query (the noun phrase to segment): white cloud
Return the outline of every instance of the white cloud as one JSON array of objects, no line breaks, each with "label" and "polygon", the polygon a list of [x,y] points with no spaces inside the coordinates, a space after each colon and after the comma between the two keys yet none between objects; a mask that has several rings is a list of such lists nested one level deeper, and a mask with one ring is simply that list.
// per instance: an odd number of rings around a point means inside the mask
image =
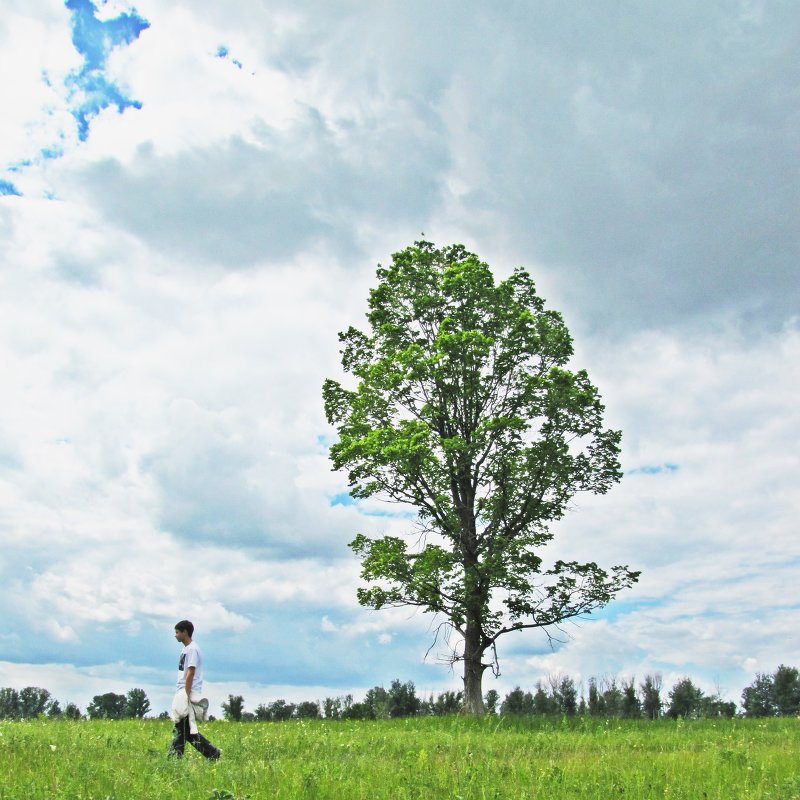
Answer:
[{"label": "white cloud", "polygon": [[4,108],[0,120],[0,140],[3,144],[3,157],[8,162],[0,164],[0,171],[17,162],[40,159],[41,149],[62,147],[61,133],[74,127],[64,105],[65,93],[62,77],[81,61],[70,41],[69,18],[52,3],[19,3],[4,14],[3,24],[0,28],[0,69],[4,75],[14,77],[3,81],[0,87],[0,107]]},{"label": "white cloud", "polygon": [[[423,233],[439,242],[462,240],[503,274],[518,263],[528,266],[551,304],[564,310],[579,347],[576,365],[586,366],[606,399],[608,424],[623,428],[625,480],[605,498],[582,498],[558,530],[555,551],[643,569],[640,584],[553,654],[533,635],[509,642],[506,679],[530,685],[539,672],[699,672],[710,686],[715,672],[743,685],[752,671],[798,660],[789,617],[796,606],[797,366],[796,290],[787,277],[795,256],[792,96],[785,69],[789,30],[780,9],[679,7],[637,12],[612,26],[594,6],[568,18],[544,9],[479,8],[467,13],[418,3],[347,10],[314,5],[145,1],[136,8],[152,24],[136,41],[111,53],[107,74],[143,106],[94,118],[88,142],[78,143],[63,78],[80,63],[62,4],[14,1],[0,23],[0,67],[16,78],[0,87],[3,169],[27,158],[37,163],[4,175],[25,195],[0,199],[0,368],[4,376],[0,438],[0,610],[9,624],[2,638],[14,663],[75,662],[70,685],[119,679],[127,690],[141,670],[160,670],[172,655],[145,647],[181,616],[193,615],[215,651],[221,685],[262,692],[261,670],[281,670],[276,654],[296,672],[274,675],[274,686],[356,686],[416,677],[419,686],[455,680],[443,670],[418,666],[432,638],[431,620],[407,610],[367,613],[355,604],[359,567],[346,546],[355,534],[403,533],[409,523],[373,503],[330,505],[348,487],[327,461],[320,383],[339,374],[336,331],[362,323],[375,263]],[[57,689],[58,667],[30,673]],[[63,158],[38,159],[42,147],[63,146]],[[106,19],[128,9],[121,1],[99,9]],[[254,641],[266,664],[242,656]],[[123,656],[108,649],[109,631],[117,633]]]}]

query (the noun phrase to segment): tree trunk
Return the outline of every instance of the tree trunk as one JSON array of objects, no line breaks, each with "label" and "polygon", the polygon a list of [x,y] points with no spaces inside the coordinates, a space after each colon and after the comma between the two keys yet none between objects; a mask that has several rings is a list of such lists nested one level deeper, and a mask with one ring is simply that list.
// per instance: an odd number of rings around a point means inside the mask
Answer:
[{"label": "tree trunk", "polygon": [[483,653],[480,646],[481,630],[477,622],[468,620],[466,630],[464,656],[464,707],[466,712],[475,715],[484,715],[485,709],[482,692],[482,676],[486,667],[482,662]]}]

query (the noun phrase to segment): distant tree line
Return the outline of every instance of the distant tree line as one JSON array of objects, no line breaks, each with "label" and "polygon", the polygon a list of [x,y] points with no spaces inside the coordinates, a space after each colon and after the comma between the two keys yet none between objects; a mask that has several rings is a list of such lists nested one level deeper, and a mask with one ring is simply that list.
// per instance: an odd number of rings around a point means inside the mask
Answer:
[{"label": "distant tree line", "polygon": [[[662,698],[661,675],[647,675],[638,687],[634,678],[619,681],[615,678],[599,680],[593,678],[588,681],[588,694],[579,696],[575,682],[569,677],[547,679],[547,684],[538,683],[535,692],[524,692],[519,686],[506,696],[499,708],[501,714],[558,715],[585,715],[597,717],[632,719],[657,719],[663,716],[672,718],[733,717],[736,712],[735,702],[722,700],[718,695],[705,695],[688,677],[681,680],[669,691],[668,700]],[[492,701],[500,698],[487,698],[487,705]]]},{"label": "distant tree line", "polygon": [[[532,692],[516,687],[502,699],[496,690],[490,689],[483,698],[489,714],[512,715],[583,716],[630,719],[733,717],[737,712],[736,703],[722,699],[718,693],[707,695],[688,677],[680,680],[664,695],[661,675],[646,675],[638,685],[634,678],[590,678],[585,691],[571,677],[553,676],[537,683]],[[254,711],[246,711],[242,695],[230,695],[222,705],[224,719],[236,722],[301,720],[305,719],[370,720],[420,716],[441,716],[461,713],[463,709],[463,692],[448,691],[425,698],[418,697],[414,683],[394,679],[388,690],[382,686],[372,687],[362,701],[355,701],[352,694],[315,701],[292,703],[281,699],[258,705]],[[741,716],[749,717],[800,716],[800,670],[782,664],[771,674],[757,674],[753,683],[744,689],[741,696]],[[26,686],[23,690],[0,688],[0,719],[32,719],[42,716],[53,718],[80,719],[85,716],[74,703],[67,703],[63,710],[47,689]],[[107,693],[95,696],[85,711],[88,719],[119,719],[144,718],[150,710],[150,703],[143,689],[133,688],[125,694]],[[166,711],[158,718],[169,718]]]},{"label": "distant tree line", "polygon": [[[42,716],[53,718],[82,719],[84,715],[78,706],[70,702],[62,709],[60,704],[47,689],[36,687],[26,687],[19,691],[12,688],[0,688],[0,719],[32,719]],[[118,694],[111,692],[95,696],[86,709],[86,716],[91,719],[119,719],[142,718],[150,711],[150,703],[143,689],[133,688],[126,694]]]},{"label": "distant tree line", "polygon": [[354,701],[352,694],[336,697],[326,697],[323,702],[307,701],[294,704],[281,699],[257,706],[254,712],[244,711],[244,700],[242,696],[229,695],[228,701],[221,705],[225,719],[233,721],[282,721],[292,719],[308,719],[369,720],[416,716],[428,714],[458,713],[462,707],[463,696],[461,692],[445,692],[434,699],[432,695],[428,702],[417,697],[414,683],[410,681],[405,683],[395,678],[388,690],[381,686],[371,688],[361,702]]}]

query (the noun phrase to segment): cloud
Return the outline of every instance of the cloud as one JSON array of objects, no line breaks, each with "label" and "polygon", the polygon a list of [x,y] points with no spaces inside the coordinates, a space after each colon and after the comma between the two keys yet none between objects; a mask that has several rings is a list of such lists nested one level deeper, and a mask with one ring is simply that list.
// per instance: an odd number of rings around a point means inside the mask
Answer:
[{"label": "cloud", "polygon": [[[642,568],[641,583],[554,651],[535,633],[501,644],[502,689],[531,684],[545,671],[693,673],[711,685],[716,671],[732,687],[791,658],[795,564],[797,384],[795,100],[791,41],[797,27],[784,8],[729,3],[629,10],[594,3],[566,16],[560,6],[462,8],[419,3],[347,9],[308,3],[220,3],[147,0],[138,11],[123,3],[63,5],[12,0],[0,23],[0,67],[16,79],[0,86],[0,139],[8,159],[0,179],[0,364],[4,377],[0,457],[0,599],[5,657],[19,664],[72,664],[74,679],[127,690],[149,668],[154,687],[175,659],[169,627],[182,616],[195,616],[221,685],[262,693],[290,685],[352,689],[400,678],[440,688],[458,679],[425,656],[437,622],[407,609],[375,614],[356,605],[359,565],[346,546],[356,533],[403,535],[413,524],[401,507],[347,500],[346,476],[331,473],[320,383],[339,374],[336,332],[362,322],[375,265],[423,233],[437,242],[463,241],[502,274],[524,264],[576,336],[576,366],[587,367],[607,406],[607,424],[623,430],[623,482],[605,497],[580,498],[558,528],[552,555]],[[88,107],[64,82],[99,91]]]},{"label": "cloud", "polygon": [[[141,109],[141,103],[129,96],[109,68],[109,58],[114,51],[135,41],[150,24],[134,12],[101,19],[96,6],[89,0],[68,0],[60,10],[35,4],[13,4],[11,9],[12,21],[6,30],[0,30],[5,45],[0,52],[7,68],[15,74],[16,80],[8,83],[0,99],[5,111],[5,125],[0,127],[7,160],[0,168],[18,179],[0,181],[0,194],[24,194],[17,184],[24,180],[38,194],[50,194],[35,174],[32,180],[26,175],[32,168],[35,172],[89,138],[90,124],[104,109],[114,106],[120,114],[128,108]],[[67,25],[72,36],[65,37]]]},{"label": "cloud", "polygon": [[503,255],[514,263],[541,262],[562,303],[601,329],[702,320],[724,312],[751,316],[756,327],[767,321],[777,329],[798,305],[793,288],[778,299],[776,289],[790,285],[798,250],[793,171],[792,117],[794,109],[790,38],[796,25],[775,7],[759,22],[738,17],[732,4],[700,10],[692,3],[670,7],[669,14],[642,10],[609,15],[607,6],[594,4],[565,15],[552,4],[519,11],[513,26],[500,8],[485,35],[494,45],[459,65],[442,104],[442,116],[449,124],[453,192],[442,221],[450,225],[470,215],[472,236],[496,240],[493,230],[504,229]]},{"label": "cloud", "polygon": [[188,261],[217,263],[236,268],[283,261],[299,250],[325,246],[333,258],[351,260],[360,252],[358,226],[383,217],[389,211],[408,223],[423,221],[437,197],[436,174],[442,159],[434,144],[419,143],[413,155],[405,152],[404,131],[388,123],[375,123],[342,143],[316,110],[308,109],[291,129],[283,134],[265,129],[256,143],[237,137],[175,157],[159,157],[149,146],[142,147],[130,169],[113,160],[96,162],[74,178],[89,190],[91,199],[111,221],[155,247]]},{"label": "cloud", "polygon": [[3,182],[14,187],[16,194],[25,194],[25,174],[31,165],[42,164],[42,153],[60,147],[75,125],[67,110],[64,96],[66,90],[60,77],[73,67],[78,59],[76,51],[71,46],[67,11],[52,4],[35,2],[29,3],[12,3],[9,8],[4,8],[3,22],[0,26],[0,68],[5,75],[14,75],[14,80],[4,81],[0,87],[0,105],[3,109],[0,125],[0,139],[3,143],[3,160],[0,164]]}]

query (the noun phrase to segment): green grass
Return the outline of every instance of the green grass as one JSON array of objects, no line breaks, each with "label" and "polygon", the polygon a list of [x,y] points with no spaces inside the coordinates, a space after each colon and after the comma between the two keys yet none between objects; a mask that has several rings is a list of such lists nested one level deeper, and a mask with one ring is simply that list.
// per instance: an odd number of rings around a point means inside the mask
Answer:
[{"label": "green grass", "polygon": [[190,747],[183,761],[166,758],[172,725],[156,721],[58,721],[0,722],[0,800],[121,800],[127,798],[222,800],[269,798],[400,800],[448,798],[452,800],[594,798],[598,800],[654,798],[697,800],[800,800],[800,721],[796,719],[644,722],[487,718],[479,720],[457,717],[366,722],[206,723],[201,729],[224,752],[220,762],[206,762]]}]

